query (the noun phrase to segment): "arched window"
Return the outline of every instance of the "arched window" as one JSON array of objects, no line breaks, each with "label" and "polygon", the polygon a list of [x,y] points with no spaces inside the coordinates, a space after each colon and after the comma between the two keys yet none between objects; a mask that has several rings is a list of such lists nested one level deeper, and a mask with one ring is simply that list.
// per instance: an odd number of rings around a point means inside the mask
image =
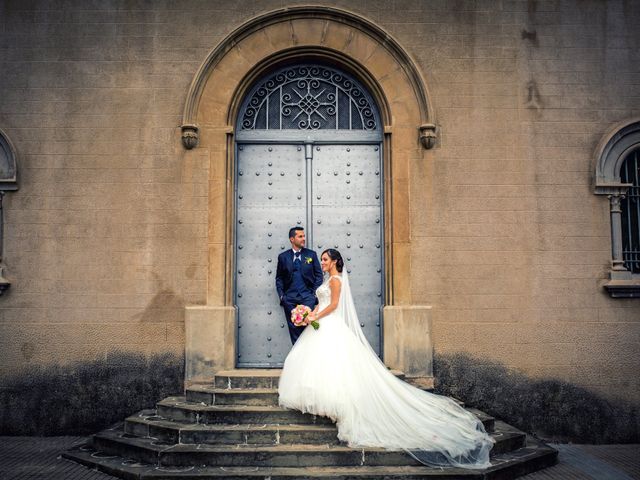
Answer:
[{"label": "arched window", "polygon": [[4,196],[7,191],[14,191],[18,189],[17,176],[17,163],[15,149],[7,136],[0,129],[0,296],[10,287],[10,282],[3,276],[4,270],[4,244],[3,240],[4,224],[3,208],[2,201]]},{"label": "arched window", "polygon": [[280,141],[284,138],[294,141],[312,140],[319,141],[327,140],[333,142],[338,138],[344,141],[379,141],[382,135],[382,130],[378,112],[374,101],[364,86],[345,72],[328,65],[312,63],[288,66],[277,70],[255,85],[245,98],[238,121],[236,139],[240,141],[250,141],[256,139],[261,141],[272,140]]},{"label": "arched window", "polygon": [[640,119],[636,119],[618,125],[605,136],[598,147],[596,157],[595,194],[606,195],[610,201],[612,258],[609,280],[604,286],[612,297],[640,298]]},{"label": "arched window", "polygon": [[15,149],[9,139],[1,129],[0,132],[0,192],[18,190],[17,179],[17,166]]},{"label": "arched window", "polygon": [[627,155],[621,166],[620,176],[622,184],[631,184],[625,196],[621,201],[622,242],[624,266],[633,274],[640,274],[640,148]]}]

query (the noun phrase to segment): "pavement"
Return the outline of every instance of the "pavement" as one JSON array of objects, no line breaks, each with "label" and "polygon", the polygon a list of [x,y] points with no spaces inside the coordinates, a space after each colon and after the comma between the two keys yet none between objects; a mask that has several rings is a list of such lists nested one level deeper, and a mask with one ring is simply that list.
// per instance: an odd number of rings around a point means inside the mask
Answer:
[{"label": "pavement", "polygon": [[[114,480],[115,477],[90,469],[60,457],[63,451],[86,441],[87,437],[70,436],[56,437],[16,437],[0,436],[0,480]],[[640,480],[640,444],[624,445],[589,445],[555,444],[554,447],[559,450],[559,463],[552,467],[521,477],[522,480]]]}]

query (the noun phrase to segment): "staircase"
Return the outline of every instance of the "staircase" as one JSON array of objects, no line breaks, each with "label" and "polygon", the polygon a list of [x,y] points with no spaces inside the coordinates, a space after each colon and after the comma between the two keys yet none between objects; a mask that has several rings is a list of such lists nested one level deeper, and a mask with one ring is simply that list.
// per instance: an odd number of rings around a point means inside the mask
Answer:
[{"label": "staircase", "polygon": [[[511,479],[556,464],[557,451],[520,431],[478,410],[468,408],[484,423],[486,430],[497,440],[491,454],[492,467],[480,471],[455,468],[433,468],[424,466],[403,451],[389,451],[378,448],[351,448],[337,439],[337,428],[329,418],[311,415],[279,407],[277,388],[280,370],[242,370],[218,372],[213,385],[188,387],[185,396],[170,397],[158,402],[156,410],[144,410],[128,418],[122,423],[94,435],[88,444],[64,453],[64,457],[123,479],[246,479],[375,479]],[[402,372],[392,372],[403,379]]]}]

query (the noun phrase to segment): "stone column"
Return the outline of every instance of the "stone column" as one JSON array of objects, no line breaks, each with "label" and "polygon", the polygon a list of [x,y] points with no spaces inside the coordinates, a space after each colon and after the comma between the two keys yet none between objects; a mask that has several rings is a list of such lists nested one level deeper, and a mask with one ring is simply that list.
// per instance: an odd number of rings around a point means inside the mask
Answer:
[{"label": "stone column", "polygon": [[624,265],[622,241],[621,210],[621,201],[624,197],[624,194],[618,193],[616,194],[608,195],[610,202],[611,230],[612,246],[612,275],[615,272],[628,272]]},{"label": "stone column", "polygon": [[640,283],[624,265],[622,238],[622,219],[621,202],[625,197],[628,190],[633,184],[612,183],[600,182],[595,185],[594,193],[598,195],[606,195],[610,202],[611,244],[612,257],[608,280],[602,284],[612,298],[640,298]]}]

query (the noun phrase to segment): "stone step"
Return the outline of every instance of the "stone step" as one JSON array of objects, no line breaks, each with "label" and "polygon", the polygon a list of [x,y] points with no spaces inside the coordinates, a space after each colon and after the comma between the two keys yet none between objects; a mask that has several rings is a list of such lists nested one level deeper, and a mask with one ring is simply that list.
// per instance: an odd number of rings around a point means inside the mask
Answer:
[{"label": "stone step", "polygon": [[[208,385],[194,385],[186,389],[186,402],[197,403],[207,405],[265,405],[278,406],[278,388],[234,388],[230,389],[224,388],[218,388]],[[459,400],[453,399],[458,403],[464,407],[464,403]]]},{"label": "stone step", "polygon": [[[234,369],[230,370],[225,370],[216,372],[213,384],[214,388],[227,389],[231,389],[238,388],[242,389],[253,388],[277,388],[282,369]],[[404,380],[406,375],[402,372],[397,370],[389,370],[399,378]]]},{"label": "stone step", "polygon": [[292,444],[296,443],[313,444],[339,444],[337,427],[333,425],[320,425],[306,424],[298,425],[238,424],[234,425],[224,424],[215,424],[207,425],[170,421],[157,416],[153,410],[147,410],[126,419],[124,425],[124,432],[129,435],[141,437],[150,437],[166,443],[235,445],[240,444]]},{"label": "stone step", "polygon": [[[124,424],[124,433],[128,435],[153,438],[165,443],[202,444],[291,444],[295,443],[316,444],[341,444],[337,437],[338,431],[336,425],[292,424],[233,424],[199,424],[171,421],[158,416],[154,410],[144,410],[133,416],[128,417]],[[474,414],[480,418],[488,432],[493,432],[496,422],[494,418],[478,410],[472,410]],[[511,428],[502,421],[500,431],[506,431]]]},{"label": "stone step", "polygon": [[107,455],[125,456],[135,461],[166,466],[204,466],[299,467],[339,465],[344,466],[373,465],[420,465],[403,451],[398,452],[379,449],[354,449],[341,445],[310,445],[306,444],[284,445],[235,445],[231,446],[167,444],[148,438],[130,437],[115,431],[103,431],[93,436],[92,443],[93,447]]},{"label": "stone step", "polygon": [[[129,458],[103,452],[90,446],[80,446],[63,454],[64,458],[70,459],[120,478],[131,479],[212,479],[223,478],[236,479],[279,478],[283,479],[308,478],[343,480],[356,478],[384,480],[394,478],[406,480],[427,478],[434,479],[488,479],[499,480],[512,479],[554,465],[557,461],[557,450],[527,436],[525,446],[513,452],[492,455],[492,466],[484,470],[474,470],[454,468],[432,468],[421,465],[358,465],[348,466],[343,465],[290,467],[232,466],[164,466],[156,462],[146,463],[137,462]],[[371,452],[362,454],[361,450],[357,451],[365,461],[372,458]],[[256,453],[254,459],[264,459],[264,455]],[[152,460],[158,461],[161,457],[159,452]]]},{"label": "stone step", "polygon": [[516,451],[526,446],[527,436],[525,433],[501,421],[494,420],[495,427],[492,430],[491,435],[496,441],[491,453],[492,457],[500,454],[504,454]]},{"label": "stone step", "polygon": [[247,388],[277,388],[282,369],[235,369],[216,372],[214,379],[214,387],[227,389],[238,388],[246,389]]},{"label": "stone step", "polygon": [[[174,396],[165,399],[157,403],[157,415],[165,419],[174,421],[207,424],[233,424],[242,423],[265,424],[285,424],[289,423],[300,424],[325,424],[334,423],[330,418],[305,413],[273,405],[211,405],[190,402],[183,396]],[[493,418],[479,411],[474,411],[484,424],[487,431],[491,431]],[[457,402],[463,406],[462,402]]]},{"label": "stone step", "polygon": [[[182,443],[166,442],[159,438],[131,437],[118,428],[114,428],[95,434],[92,440],[93,447],[109,455],[127,456],[135,461],[170,466],[256,466],[265,467],[326,466],[335,465],[346,466],[369,465],[375,466],[392,465],[421,465],[403,450],[393,451],[380,448],[351,448],[343,443],[304,444],[300,443],[288,444],[281,443],[263,444],[250,444],[243,442],[231,445],[199,443]],[[510,427],[499,430],[492,434],[496,442],[492,452],[492,456],[517,450],[525,446],[526,437],[524,433]],[[210,432],[203,428],[200,433],[207,436]]]},{"label": "stone step", "polygon": [[186,393],[186,401],[208,405],[265,405],[278,406],[278,388],[272,388],[222,389],[204,385],[188,387]]},{"label": "stone step", "polygon": [[478,409],[468,407],[464,407],[464,403],[462,405],[465,409],[472,413],[481,420],[487,432],[494,432],[495,422],[496,422],[495,418],[482,411]]},{"label": "stone step", "polygon": [[[176,422],[200,424],[268,424],[272,425],[293,424],[334,424],[334,421],[327,417],[305,413],[299,411],[277,406],[253,405],[212,405],[196,404],[186,401],[184,396],[178,397],[168,397],[157,404],[157,416],[164,420]],[[480,419],[489,433],[493,430],[494,418],[477,409],[468,409]]]},{"label": "stone step", "polygon": [[157,403],[157,414],[164,419],[183,422],[206,424],[321,424],[333,424],[332,420],[326,417],[308,414],[276,406],[248,405],[205,405],[190,403],[186,401],[185,397],[169,397]]}]

